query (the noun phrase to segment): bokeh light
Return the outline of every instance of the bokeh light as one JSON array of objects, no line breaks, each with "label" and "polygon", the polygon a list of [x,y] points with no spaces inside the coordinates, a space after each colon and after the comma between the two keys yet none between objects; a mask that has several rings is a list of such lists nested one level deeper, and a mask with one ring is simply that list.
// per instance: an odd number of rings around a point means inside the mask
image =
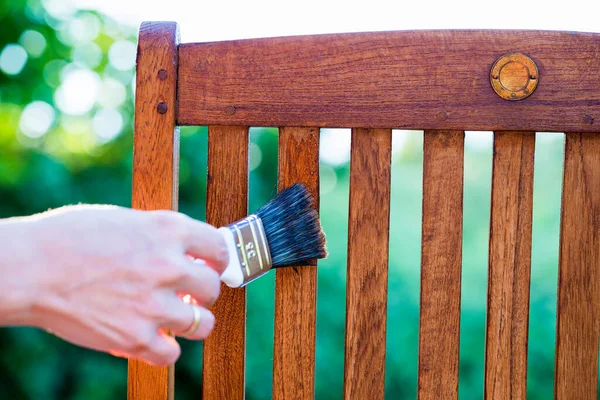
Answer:
[{"label": "bokeh light", "polygon": [[321,129],[320,152],[320,156],[321,160],[330,165],[337,166],[344,164],[349,161],[350,157],[351,131],[350,129]]},{"label": "bokeh light", "polygon": [[126,91],[125,87],[122,83],[115,79],[111,78],[105,78],[102,82],[99,92],[98,99],[98,104],[103,107],[108,108],[114,108],[118,107],[123,104],[126,98]]},{"label": "bokeh light", "polygon": [[8,75],[16,75],[20,73],[24,67],[27,61],[28,56],[26,51],[21,45],[17,44],[7,44],[4,48],[0,54],[0,70]]},{"label": "bokeh light", "polygon": [[125,40],[121,40],[116,42],[110,47],[108,55],[111,65],[118,70],[123,71],[127,71],[132,69],[135,65],[136,50],[136,46],[133,42]]},{"label": "bokeh light", "polygon": [[69,64],[65,61],[60,59],[56,59],[48,62],[44,67],[43,72],[44,80],[50,87],[55,88],[59,86],[61,81],[61,73],[64,67]]},{"label": "bokeh light", "polygon": [[94,43],[87,43],[83,44],[80,44],[74,47],[72,51],[72,58],[74,62],[78,63],[93,69],[99,66],[102,61],[103,56],[102,51],[99,46]]},{"label": "bokeh light", "polygon": [[68,32],[73,43],[76,44],[81,44],[90,42],[97,38],[101,28],[101,24],[98,18],[94,14],[86,13],[71,20],[68,26]]},{"label": "bokeh light", "polygon": [[90,119],[86,116],[61,115],[60,124],[63,130],[67,133],[71,135],[81,135],[87,132],[91,131],[91,124]]},{"label": "bokeh light", "polygon": [[26,106],[20,116],[19,126],[22,132],[29,137],[33,138],[37,138],[41,137],[48,132],[55,120],[55,112],[52,106],[47,103],[40,101],[34,101]]},{"label": "bokeh light", "polygon": [[42,54],[46,48],[47,44],[46,40],[42,34],[37,31],[33,30],[25,30],[21,35],[19,39],[19,43],[27,52],[31,57],[36,58],[42,55]]},{"label": "bokeh light", "polygon": [[407,143],[410,136],[414,131],[402,130],[393,130],[392,135],[392,155],[396,155],[401,153],[404,149]]},{"label": "bokeh light", "polygon": [[55,104],[63,113],[71,115],[80,115],[89,112],[92,108],[96,100],[100,84],[100,79],[97,73],[87,69],[82,69],[76,68],[68,71],[65,75],[62,83],[55,92]]},{"label": "bokeh light", "polygon": [[249,167],[250,171],[254,170],[259,167],[262,161],[262,152],[260,146],[253,142],[250,142],[249,147]]},{"label": "bokeh light", "polygon": [[[55,19],[62,20],[69,19],[76,11],[75,3],[71,0],[42,0],[42,4],[45,9],[50,16]],[[48,18],[45,19],[48,21]]]},{"label": "bokeh light", "polygon": [[331,166],[327,165],[321,165],[319,170],[320,180],[320,193],[323,195],[333,191],[336,187],[337,183],[337,175],[335,171]]},{"label": "bokeh light", "polygon": [[123,118],[117,109],[106,108],[98,110],[94,116],[92,122],[93,129],[96,135],[101,142],[107,142],[119,135],[123,127]]}]

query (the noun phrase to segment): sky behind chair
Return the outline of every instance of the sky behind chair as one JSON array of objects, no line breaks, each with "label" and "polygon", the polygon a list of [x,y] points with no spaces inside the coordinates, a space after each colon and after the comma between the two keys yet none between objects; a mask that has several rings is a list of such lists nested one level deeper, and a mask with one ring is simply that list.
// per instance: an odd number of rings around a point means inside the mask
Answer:
[{"label": "sky behind chair", "polygon": [[[440,0],[410,1],[378,0],[359,1],[347,0],[311,0],[293,1],[271,0],[238,0],[209,2],[182,0],[78,0],[77,5],[96,8],[123,22],[137,24],[144,20],[172,20],[180,23],[182,41],[211,41],[262,37],[344,32],[425,29],[539,29],[596,32],[600,30],[594,5],[595,1],[587,0],[556,1],[538,0],[525,2],[521,0],[508,0],[501,2],[477,0]],[[46,0],[45,2],[69,3],[76,0]]]}]

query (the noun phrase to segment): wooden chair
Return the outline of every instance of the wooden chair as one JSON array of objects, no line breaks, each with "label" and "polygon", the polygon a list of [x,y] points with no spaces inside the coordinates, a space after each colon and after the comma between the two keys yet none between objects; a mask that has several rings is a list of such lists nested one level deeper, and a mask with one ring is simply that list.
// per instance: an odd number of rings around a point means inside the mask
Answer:
[{"label": "wooden chair", "polygon": [[[143,23],[139,33],[135,114],[133,207],[141,209],[177,209],[178,125],[209,125],[207,222],[220,226],[247,215],[249,126],[279,127],[279,188],[301,181],[318,195],[319,127],[352,128],[344,392],[344,399],[383,399],[384,384],[391,147],[391,129],[424,129],[424,155],[418,395],[420,399],[457,399],[458,386],[464,131],[494,131],[494,142],[485,374],[485,399],[525,399],[526,387],[534,151],[536,131],[566,132],[561,222],[555,380],[557,399],[597,399],[600,312],[600,34],[535,31],[420,31],[326,35],[219,42],[179,44],[176,23]],[[276,271],[273,399],[314,399],[316,283],[316,267]],[[204,345],[203,395],[205,399],[244,399],[245,289],[224,289],[214,309],[219,324]],[[173,368],[155,368],[133,360],[129,362],[129,399],[169,399],[173,397]]]}]

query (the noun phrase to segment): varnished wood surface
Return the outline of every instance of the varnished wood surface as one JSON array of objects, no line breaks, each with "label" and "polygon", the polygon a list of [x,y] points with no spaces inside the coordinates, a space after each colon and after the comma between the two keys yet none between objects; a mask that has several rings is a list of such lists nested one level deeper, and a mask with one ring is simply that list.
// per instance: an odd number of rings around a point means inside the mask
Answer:
[{"label": "varnished wood surface", "polygon": [[[216,321],[214,330],[204,342],[203,357],[203,399],[244,399],[245,381],[245,344],[246,288],[230,288],[222,283],[220,296],[212,308]],[[248,211],[248,157],[249,133],[247,127],[209,127],[208,136],[207,221],[212,225],[220,227],[245,217]]]},{"label": "varnished wood surface", "polygon": [[[273,398],[282,400],[293,399],[314,399],[315,379],[316,314],[317,272],[316,259],[303,266],[280,268],[276,272],[273,383]],[[279,163],[278,184],[280,191],[297,182],[304,183],[315,198],[315,208],[319,208],[319,128],[281,128],[279,138]]]},{"label": "varnished wood surface", "polygon": [[495,399],[526,399],[527,389],[527,352],[532,228],[533,189],[535,137],[535,132],[495,132],[494,143],[489,260],[485,376],[485,398],[490,400]]},{"label": "varnished wood surface", "polygon": [[388,278],[388,257],[390,201],[391,159],[391,129],[352,129],[350,188],[346,309],[345,361],[344,368],[344,399],[383,399],[385,382],[386,326]]},{"label": "varnished wood surface", "polygon": [[[179,133],[175,125],[175,105],[177,70],[177,45],[179,41],[178,28],[175,23],[143,23],[140,28],[138,43],[135,106],[132,198],[132,207],[136,209],[149,210],[163,209],[170,210],[177,210],[179,141]],[[152,366],[138,360],[128,360],[128,400],[173,400],[173,367],[162,367]],[[167,106],[166,112],[161,114],[157,110],[157,105],[162,102]]]},{"label": "varnished wood surface", "polygon": [[598,396],[598,358],[600,331],[600,135],[577,133],[567,133],[566,137],[560,243],[556,354],[555,383],[555,393],[557,399],[597,400]]},{"label": "varnished wood surface", "polygon": [[423,186],[423,209],[421,274],[418,392],[418,400],[458,399],[458,375],[461,286],[462,240],[464,143],[464,133],[460,131],[426,131],[424,135]]},{"label": "varnished wood surface", "polygon": [[[180,69],[178,122],[185,125],[234,124],[257,126],[303,126],[424,129],[563,131],[598,131],[600,121],[600,34],[540,31],[464,30],[357,33],[241,40],[209,43],[182,44],[180,48]],[[522,101],[507,101],[495,94],[490,82],[490,68],[499,57],[519,51],[531,58],[539,68],[539,83],[534,93]]]},{"label": "varnished wood surface", "polygon": [[[280,189],[300,179],[318,193],[318,129],[313,127],[364,127],[353,131],[353,159],[375,160],[388,146],[379,141],[390,128],[425,129],[418,399],[458,398],[464,130],[515,131],[497,133],[493,183],[485,386],[485,398],[525,398],[528,303],[533,137],[525,131],[569,131],[566,146],[561,228],[555,389],[557,399],[597,399],[598,341],[600,334],[600,138],[597,132],[600,116],[600,34],[534,31],[427,31],[363,33],[246,40],[178,45],[176,23],[145,23],[141,26],[137,60],[132,207],[140,209],[177,209],[178,125],[210,125],[207,220],[219,226],[247,215],[248,126],[298,126],[280,130]],[[386,294],[379,289],[387,282],[387,252],[379,252],[369,257],[372,269],[357,268],[358,261],[386,243],[383,215],[390,209],[372,211],[389,185],[379,185],[369,203],[358,195],[369,185],[364,175],[382,166],[365,163],[364,174],[352,173],[351,182],[347,317],[344,393],[345,398],[383,398],[384,375]],[[316,267],[307,266],[277,271],[273,398],[314,398]],[[245,317],[245,290],[224,288],[214,308],[218,326],[204,345],[203,398],[244,399]],[[540,70],[537,91],[522,101],[504,101],[491,89],[489,71],[496,58],[518,51],[532,58]],[[173,368],[160,368],[129,360],[128,399],[173,400]],[[354,236],[367,228],[360,224],[372,212],[370,223],[381,227],[375,235]],[[383,147],[369,155],[355,145]],[[374,181],[389,179],[378,174]]]}]

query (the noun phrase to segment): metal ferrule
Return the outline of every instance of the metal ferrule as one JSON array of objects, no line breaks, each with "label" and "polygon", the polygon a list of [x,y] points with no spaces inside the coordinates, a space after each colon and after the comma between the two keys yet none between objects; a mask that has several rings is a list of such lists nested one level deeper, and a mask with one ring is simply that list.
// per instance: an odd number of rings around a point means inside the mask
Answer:
[{"label": "metal ferrule", "polygon": [[256,215],[251,215],[226,227],[232,232],[244,279],[242,287],[269,271],[272,266],[272,261],[268,243],[262,222]]}]

